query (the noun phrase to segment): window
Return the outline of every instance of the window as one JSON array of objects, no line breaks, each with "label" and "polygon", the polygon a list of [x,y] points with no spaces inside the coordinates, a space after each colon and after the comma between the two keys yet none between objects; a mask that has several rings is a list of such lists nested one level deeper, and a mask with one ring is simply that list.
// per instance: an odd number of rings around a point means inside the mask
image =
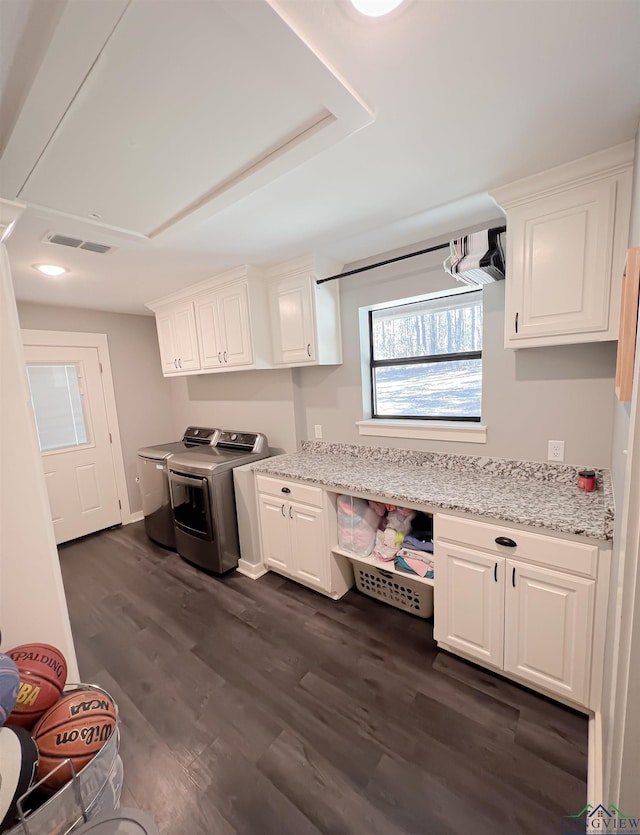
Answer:
[{"label": "window", "polygon": [[369,311],[370,359],[373,418],[388,418],[457,421],[480,421],[481,410],[482,356],[482,291],[474,291],[430,298],[420,301]]},{"label": "window", "polygon": [[43,452],[85,445],[88,441],[80,385],[80,372],[77,364],[54,364],[28,363],[27,371],[40,448]]}]

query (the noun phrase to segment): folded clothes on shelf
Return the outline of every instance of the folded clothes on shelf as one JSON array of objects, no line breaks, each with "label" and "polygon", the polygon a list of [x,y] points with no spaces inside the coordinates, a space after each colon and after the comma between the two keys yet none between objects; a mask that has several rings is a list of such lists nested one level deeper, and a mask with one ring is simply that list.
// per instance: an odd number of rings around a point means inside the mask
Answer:
[{"label": "folded clothes on shelf", "polygon": [[376,534],[375,543],[373,550],[373,555],[375,559],[386,562],[393,560],[399,549],[403,539],[403,535],[391,528],[387,528],[383,531],[379,529]]},{"label": "folded clothes on shelf", "polygon": [[417,550],[427,552],[433,552],[433,543],[431,540],[431,533],[423,532],[428,538],[422,538],[421,532],[412,531],[404,537],[403,546]]},{"label": "folded clothes on shelf", "polygon": [[399,571],[416,575],[425,578],[434,578],[434,568],[423,561],[409,557],[405,557],[398,554],[394,561],[394,567]]},{"label": "folded clothes on shelf", "polygon": [[399,570],[405,571],[409,570],[410,572],[422,577],[433,578],[434,574],[434,565],[433,560],[429,558],[423,553],[402,547],[398,552],[396,556],[395,567]]}]

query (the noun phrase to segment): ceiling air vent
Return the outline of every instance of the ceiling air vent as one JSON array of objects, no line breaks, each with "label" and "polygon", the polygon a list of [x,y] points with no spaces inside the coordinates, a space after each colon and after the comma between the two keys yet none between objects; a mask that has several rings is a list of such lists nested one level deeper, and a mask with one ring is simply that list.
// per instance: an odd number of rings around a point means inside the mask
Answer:
[{"label": "ceiling air vent", "polygon": [[86,241],[81,244],[80,249],[86,250],[94,252],[101,254],[106,254],[113,248],[106,245]]},{"label": "ceiling air vent", "polygon": [[70,247],[77,248],[83,243],[81,239],[74,238],[56,234],[52,234],[54,235],[47,236],[46,240],[50,243],[52,243]]},{"label": "ceiling air vent", "polygon": [[106,254],[112,251],[115,247],[90,241],[84,241],[80,239],[54,233],[48,233],[42,238],[43,242],[84,250],[100,254]]}]

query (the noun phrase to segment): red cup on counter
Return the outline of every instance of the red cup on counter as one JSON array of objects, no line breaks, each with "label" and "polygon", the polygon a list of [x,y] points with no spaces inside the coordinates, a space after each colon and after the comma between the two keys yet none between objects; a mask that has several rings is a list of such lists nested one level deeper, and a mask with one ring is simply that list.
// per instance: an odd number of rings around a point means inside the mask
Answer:
[{"label": "red cup on counter", "polygon": [[595,490],[596,484],[595,470],[584,470],[578,472],[578,479],[577,484],[578,488],[583,490],[586,492],[591,492]]}]

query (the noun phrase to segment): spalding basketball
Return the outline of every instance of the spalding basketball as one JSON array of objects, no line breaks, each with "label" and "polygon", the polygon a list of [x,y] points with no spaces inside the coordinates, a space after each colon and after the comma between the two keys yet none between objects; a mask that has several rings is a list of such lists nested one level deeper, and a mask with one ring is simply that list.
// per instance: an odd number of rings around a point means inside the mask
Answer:
[{"label": "spalding basketball", "polygon": [[[67,757],[71,760],[76,771],[79,772],[101,748],[115,730],[117,717],[116,706],[106,693],[88,690],[77,690],[62,696],[60,700],[42,716],[31,733],[39,750],[38,780],[43,779]],[[73,776],[69,767],[61,769],[46,782],[49,787],[55,789],[60,788]]]},{"label": "spalding basketball", "polygon": [[0,653],[0,728],[4,725],[8,717],[11,713],[15,705],[18,695],[20,683],[20,675],[14,661],[5,654]]},{"label": "spalding basketball", "polygon": [[66,683],[67,669],[66,660],[60,651],[51,645],[40,643],[19,645],[6,653],[14,661],[20,674],[20,686],[15,706],[7,721],[8,725],[19,726],[30,729],[35,723],[58,699]]}]

